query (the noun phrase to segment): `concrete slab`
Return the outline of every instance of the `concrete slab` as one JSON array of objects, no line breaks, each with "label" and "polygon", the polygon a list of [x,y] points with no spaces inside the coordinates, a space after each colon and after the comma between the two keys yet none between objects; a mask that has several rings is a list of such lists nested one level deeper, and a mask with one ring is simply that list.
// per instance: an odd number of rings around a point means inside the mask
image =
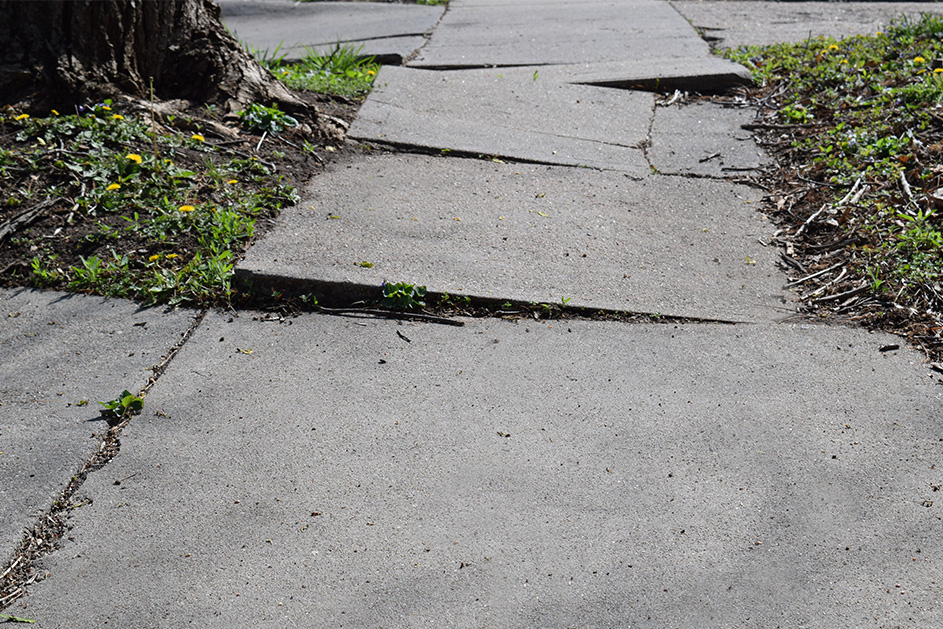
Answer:
[{"label": "concrete slab", "polygon": [[708,48],[687,21],[666,3],[656,0],[584,0],[578,3],[565,0],[453,0],[429,42],[409,64],[416,67],[451,68],[581,63],[646,59],[655,65],[665,59],[709,57]]},{"label": "concrete slab", "polygon": [[638,177],[646,175],[649,167],[640,148],[648,136],[655,98],[650,94],[571,84],[541,79],[537,68],[507,72],[501,69],[448,72],[437,72],[396,67],[383,67],[378,75],[374,90],[364,103],[348,134],[353,139],[383,142],[435,150],[447,150],[535,162],[621,170]]},{"label": "concrete slab", "polygon": [[[630,59],[619,61],[548,66],[539,68],[540,75],[549,80],[617,88],[654,91],[664,93],[676,90],[706,93],[721,92],[731,87],[751,84],[751,73],[741,65],[719,57],[686,57],[675,59],[664,59],[655,64],[647,59]],[[503,73],[519,72],[524,70],[508,68]]]},{"label": "concrete slab", "polygon": [[281,45],[279,54],[287,53],[286,60],[295,60],[304,56],[306,45],[321,52],[332,49],[338,42],[351,44],[354,48],[363,47],[361,54],[379,57],[390,63],[400,63],[426,42],[424,35],[430,32],[443,14],[445,7],[410,4],[395,4],[371,2],[297,2],[290,0],[220,0],[223,22],[242,41],[258,49],[273,52]]},{"label": "concrete slab", "polygon": [[142,310],[130,302],[48,291],[0,289],[0,427],[0,560],[6,561],[38,513],[48,508],[84,460],[102,441],[92,436],[108,429],[100,418],[98,402],[114,399],[124,389],[137,390],[145,385],[150,374],[146,368],[159,362],[192,322],[186,311],[167,313],[154,309]]},{"label": "concrete slab", "polygon": [[893,19],[903,15],[913,18],[924,12],[943,16],[943,5],[931,2],[791,2],[675,0],[671,4],[708,38],[722,48],[734,48],[744,45],[764,45],[785,42],[799,42],[818,36],[842,37],[860,34],[872,34],[885,28]]},{"label": "concrete slab", "polygon": [[123,432],[121,453],[82,487],[95,502],[75,510],[65,548],[42,561],[49,576],[8,612],[37,619],[37,627],[352,627],[664,627],[941,626],[943,617],[939,602],[943,571],[936,549],[943,532],[938,495],[943,459],[941,391],[913,351],[881,353],[878,348],[899,338],[831,327],[668,325],[624,326],[605,323],[472,321],[464,328],[306,316],[283,325],[210,315],[151,393],[151,403],[170,417],[140,416]]},{"label": "concrete slab", "polygon": [[[265,286],[267,282],[291,280],[316,290],[321,282],[374,286],[377,296],[382,281],[420,283],[433,291],[492,298],[559,303],[565,296],[570,305],[729,320],[769,320],[783,317],[790,309],[783,303],[783,277],[777,269],[776,251],[759,245],[758,239],[773,229],[756,211],[757,191],[722,181],[654,176],[639,182],[614,172],[412,155],[367,155],[333,167],[312,182],[299,205],[282,212],[278,225],[252,248],[236,271],[241,278]],[[358,265],[366,260],[373,268]]]},{"label": "concrete slab", "polygon": [[650,162],[659,172],[667,174],[690,174],[721,177],[742,177],[745,171],[756,169],[769,162],[769,157],[755,142],[751,133],[740,126],[752,122],[756,111],[746,108],[735,109],[708,102],[697,102],[686,106],[659,107],[655,111],[655,118],[652,130],[651,145],[647,153]]}]

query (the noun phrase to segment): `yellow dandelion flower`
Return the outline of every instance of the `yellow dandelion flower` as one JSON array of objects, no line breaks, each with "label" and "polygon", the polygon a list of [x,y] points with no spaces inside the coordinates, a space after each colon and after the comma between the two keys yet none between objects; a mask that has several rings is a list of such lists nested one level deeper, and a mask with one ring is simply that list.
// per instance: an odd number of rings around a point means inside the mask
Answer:
[{"label": "yellow dandelion flower", "polygon": [[108,191],[112,191],[117,190],[121,188],[120,184],[114,183],[106,187],[107,192]]},{"label": "yellow dandelion flower", "polygon": [[51,112],[53,115],[58,116],[60,115],[58,111],[54,109],[52,109]]},{"label": "yellow dandelion flower", "polygon": [[239,180],[235,179],[231,179],[226,182],[228,184],[237,184]]},{"label": "yellow dandelion flower", "polygon": [[847,59],[842,59],[840,62],[840,64],[847,64],[849,63]]},{"label": "yellow dandelion flower", "polygon": [[140,155],[131,153],[126,155],[126,159],[127,159],[134,162],[138,164],[142,164],[142,158]]},{"label": "yellow dandelion flower", "polygon": [[200,134],[192,134],[191,139],[196,141],[203,142],[205,141],[205,137]]},{"label": "yellow dandelion flower", "polygon": [[29,114],[24,113],[19,115],[14,118],[14,120],[19,121],[30,118]]},{"label": "yellow dandelion flower", "polygon": [[913,62],[916,64],[921,64],[925,63],[925,60],[922,56],[918,56],[914,58]]},{"label": "yellow dandelion flower", "polygon": [[839,48],[837,45],[833,44],[828,47],[828,50],[832,51],[836,51],[840,49]]},{"label": "yellow dandelion flower", "polygon": [[115,114],[111,117],[115,120],[124,120],[124,117],[119,114]]},{"label": "yellow dandelion flower", "polygon": [[376,74],[376,72],[372,70],[369,70],[365,73],[371,76],[375,76]]},{"label": "yellow dandelion flower", "polygon": [[935,74],[938,74],[943,73],[943,68],[937,68],[933,70],[934,75]]},{"label": "yellow dandelion flower", "polygon": [[168,259],[173,259],[179,256],[177,255],[179,254],[172,253],[174,254],[167,254],[166,257]]},{"label": "yellow dandelion flower", "polygon": [[191,205],[184,205],[180,207],[177,209],[181,212],[187,213],[195,211],[195,207]]},{"label": "yellow dandelion flower", "polygon": [[878,36],[882,36],[883,34],[883,32],[881,31],[876,31],[875,35]]},{"label": "yellow dandelion flower", "polygon": [[159,254],[155,254],[153,255],[152,255],[147,259],[151,262],[153,262],[159,259],[160,259],[161,255]]},{"label": "yellow dandelion flower", "polygon": [[109,111],[111,110],[111,107],[107,105],[103,105],[100,107],[104,110]]}]

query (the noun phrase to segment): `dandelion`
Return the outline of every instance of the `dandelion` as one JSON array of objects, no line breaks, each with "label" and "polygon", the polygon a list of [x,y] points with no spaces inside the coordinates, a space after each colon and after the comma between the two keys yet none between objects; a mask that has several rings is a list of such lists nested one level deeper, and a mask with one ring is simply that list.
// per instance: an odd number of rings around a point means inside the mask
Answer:
[{"label": "dandelion", "polygon": [[153,262],[160,259],[162,255],[158,254],[153,254],[155,255],[152,255],[147,259],[151,262]]},{"label": "dandelion", "polygon": [[131,153],[126,155],[126,159],[127,159],[136,163],[137,164],[141,164],[142,162],[142,158],[140,155]]},{"label": "dandelion", "polygon": [[119,114],[115,114],[111,117],[115,120],[124,120],[124,117]]},{"label": "dandelion", "polygon": [[108,191],[112,191],[117,190],[121,188],[120,184],[114,183],[106,187],[107,192]]},{"label": "dandelion", "polygon": [[189,213],[194,211],[195,207],[191,205],[183,205],[178,208],[178,211],[185,213]]},{"label": "dandelion", "polygon": [[14,118],[15,121],[19,121],[30,118],[29,114],[24,113],[19,115]]},{"label": "dandelion", "polygon": [[376,74],[377,73],[373,70],[369,70],[365,73],[371,76],[375,76]]},{"label": "dandelion", "polygon": [[51,112],[53,115],[58,116],[60,115],[58,111],[54,109],[52,109]]},{"label": "dandelion", "polygon": [[925,60],[922,56],[918,56],[914,58],[913,62],[916,64],[921,64],[925,63]]},{"label": "dandelion", "polygon": [[847,59],[842,59],[840,62],[840,64],[847,64],[849,63]]},{"label": "dandelion", "polygon": [[828,50],[832,51],[836,51],[840,49],[839,48],[837,45],[833,44],[828,47]]},{"label": "dandelion", "polygon": [[191,139],[199,142],[203,142],[205,141],[205,137],[200,134],[192,134]]},{"label": "dandelion", "polygon": [[880,37],[881,36],[883,35],[883,32],[881,31],[876,31],[875,35]]},{"label": "dandelion", "polygon": [[943,73],[943,68],[937,68],[933,70],[934,75],[935,74],[938,74]]},{"label": "dandelion", "polygon": [[166,257],[168,259],[173,259],[179,256],[177,255],[179,254],[173,253],[171,254],[167,254]]},{"label": "dandelion", "polygon": [[237,184],[239,180],[235,179],[231,179],[226,182],[228,184]]},{"label": "dandelion", "polygon": [[100,107],[104,110],[109,111],[111,110],[111,107],[107,105],[103,105]]}]

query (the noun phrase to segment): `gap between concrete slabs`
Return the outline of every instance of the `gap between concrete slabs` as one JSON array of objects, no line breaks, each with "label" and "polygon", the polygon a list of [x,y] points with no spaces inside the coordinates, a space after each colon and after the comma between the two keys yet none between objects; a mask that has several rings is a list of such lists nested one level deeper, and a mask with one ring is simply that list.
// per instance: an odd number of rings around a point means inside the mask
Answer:
[{"label": "gap between concrete slabs", "polygon": [[209,316],[150,395],[168,417],[141,416],[127,428],[120,456],[86,483],[94,502],[74,512],[72,542],[46,561],[51,577],[34,587],[28,611],[45,626],[177,627],[185,621],[205,627],[249,627],[274,622],[315,626],[695,626],[707,618],[722,626],[865,626],[874,621],[934,626],[942,621],[937,603],[943,575],[932,551],[943,530],[932,487],[941,484],[940,393],[910,350],[883,355],[877,348],[897,339],[856,330],[788,325],[724,326],[617,326],[595,322],[534,323],[485,320],[457,328],[305,315],[283,325],[215,314]]},{"label": "gap between concrete slabs", "polygon": [[156,364],[192,322],[192,312],[182,311],[164,312],[159,309],[143,309],[132,302],[50,291],[0,289],[3,311],[0,320],[0,436],[0,478],[5,479],[0,489],[0,559],[5,565],[24,534],[49,507],[84,461],[101,444],[108,427],[101,417],[99,401],[114,400],[125,388],[136,392],[148,382],[148,368]]},{"label": "gap between concrete slabs", "polygon": [[758,242],[771,229],[754,208],[759,195],[751,188],[715,180],[651,176],[640,182],[614,172],[402,154],[364,154],[334,165],[312,183],[298,205],[283,211],[276,226],[251,248],[237,268],[237,276],[264,292],[268,278],[288,280],[316,291],[318,282],[373,287],[379,296],[382,281],[424,285],[435,292],[519,301],[560,303],[565,297],[572,306],[732,321],[768,321],[783,318],[791,311],[774,249]]}]

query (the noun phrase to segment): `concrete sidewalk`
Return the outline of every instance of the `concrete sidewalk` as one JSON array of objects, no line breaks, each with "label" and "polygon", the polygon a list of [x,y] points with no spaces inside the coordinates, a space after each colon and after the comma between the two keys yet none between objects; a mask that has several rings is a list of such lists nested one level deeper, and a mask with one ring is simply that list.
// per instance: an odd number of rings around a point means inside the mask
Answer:
[{"label": "concrete sidewalk", "polygon": [[[735,65],[713,59],[695,30],[669,3],[653,0],[607,2],[454,0],[408,68],[385,67],[351,134],[366,146],[317,177],[236,270],[261,291],[283,285],[379,296],[382,282],[408,281],[453,295],[619,309],[651,315],[644,325],[601,320],[466,319],[463,327],[315,314],[282,320],[243,312],[208,313],[146,397],[144,412],[123,429],[118,455],[84,482],[60,550],[42,559],[36,581],[2,613],[36,619],[38,627],[389,627],[940,626],[943,566],[933,550],[943,531],[938,490],[943,485],[942,382],[896,337],[799,321],[769,236],[774,229],[757,210],[760,193],[740,178],[767,159],[741,128],[752,112],[709,105],[659,105],[651,81],[678,80],[681,88],[743,77]],[[5,293],[0,344],[6,358],[0,372],[0,468],[16,479],[0,512],[5,553],[53,500],[102,430],[85,405],[147,382],[148,371],[191,326],[193,313],[138,311],[130,303],[30,292]],[[391,15],[418,15],[417,6],[357,3],[361,24],[375,24],[378,41],[406,32]],[[277,23],[286,12],[327,10],[273,2],[243,5],[244,26]],[[370,33],[351,28],[337,37],[372,42]],[[690,324],[660,323],[666,314],[688,317]],[[101,357],[88,370],[90,345]]]}]

